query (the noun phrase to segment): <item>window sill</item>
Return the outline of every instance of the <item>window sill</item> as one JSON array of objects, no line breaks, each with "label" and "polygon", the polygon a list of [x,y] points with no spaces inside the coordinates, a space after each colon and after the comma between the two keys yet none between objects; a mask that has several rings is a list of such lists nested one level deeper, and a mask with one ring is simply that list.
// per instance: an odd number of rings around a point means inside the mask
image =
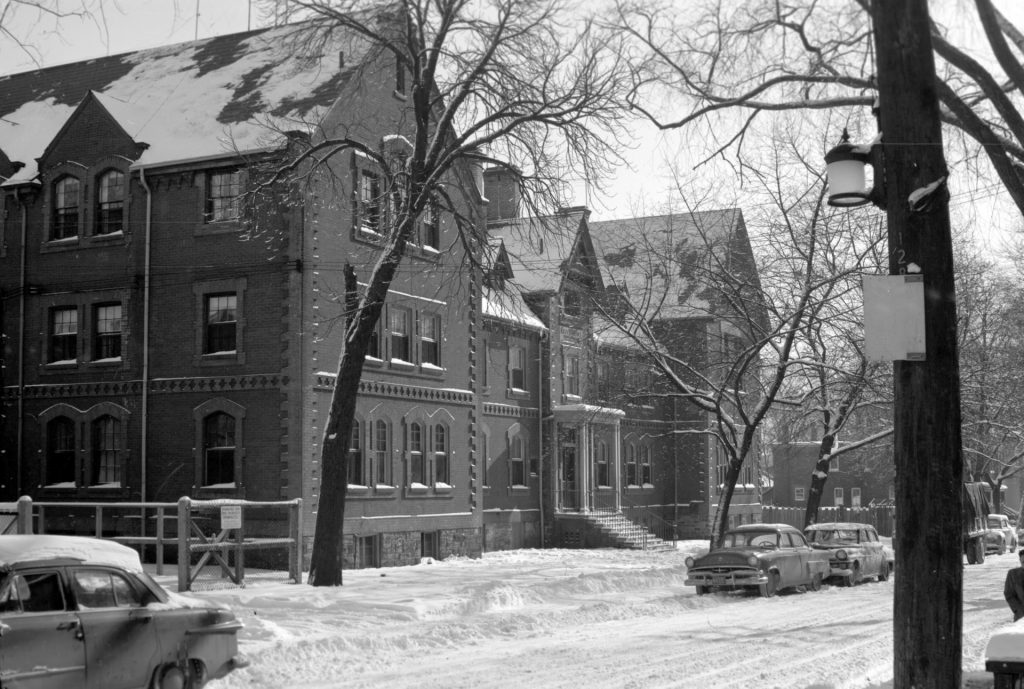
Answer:
[{"label": "window sill", "polygon": [[378,357],[374,357],[370,355],[365,355],[364,360],[364,367],[380,368],[384,366],[384,361]]},{"label": "window sill", "polygon": [[359,484],[347,484],[347,496],[354,497],[366,496],[369,492],[369,488],[367,486]]},{"label": "window sill", "polygon": [[394,494],[397,490],[395,486],[384,484],[378,484],[374,486],[374,493],[378,495],[390,495]]},{"label": "window sill", "polygon": [[364,242],[375,245],[379,245],[383,243],[384,235],[380,233],[363,226],[358,226],[353,233],[355,239]]},{"label": "window sill", "polygon": [[123,230],[118,230],[120,231],[100,234],[93,234],[87,237],[86,245],[123,244],[125,243],[125,235]]},{"label": "window sill", "polygon": [[89,367],[104,368],[113,368],[121,366],[123,363],[122,357],[110,358],[94,360],[86,362]]},{"label": "window sill", "polygon": [[453,487],[446,483],[438,482],[433,485],[435,493],[440,494],[448,494],[453,491]]},{"label": "window sill", "polygon": [[212,366],[220,366],[238,364],[245,364],[245,354],[237,351],[230,352],[223,352],[202,354],[198,359],[198,365],[202,367]]},{"label": "window sill", "polygon": [[445,368],[431,364],[420,364],[420,373],[425,375],[437,377],[442,377],[448,371]]},{"label": "window sill", "polygon": [[417,366],[407,360],[391,358],[388,363],[390,369],[401,371],[415,371]]},{"label": "window sill", "polygon": [[568,403],[578,403],[582,401],[582,397],[579,394],[565,393],[563,395],[563,402]]},{"label": "window sill", "polygon": [[532,394],[528,391],[523,389],[515,388],[508,388],[506,391],[507,398],[512,399],[516,399],[520,400],[529,399]]},{"label": "window sill", "polygon": [[61,483],[50,484],[42,486],[43,490],[55,492],[68,492],[77,490],[78,486],[73,482],[59,482]]},{"label": "window sill", "polygon": [[237,219],[235,220],[213,221],[201,223],[196,225],[193,230],[193,236],[197,236],[227,234],[240,232],[243,228],[243,224]]},{"label": "window sill", "polygon": [[43,242],[41,249],[41,253],[60,252],[77,250],[80,243],[79,236],[69,238],[48,240]]},{"label": "window sill", "polygon": [[52,375],[70,372],[78,370],[80,366],[78,360],[70,360],[66,361],[61,361],[45,363],[41,368],[40,375]]},{"label": "window sill", "polygon": [[513,495],[520,494],[528,494],[532,492],[530,487],[523,485],[514,485],[509,487],[509,494]]}]

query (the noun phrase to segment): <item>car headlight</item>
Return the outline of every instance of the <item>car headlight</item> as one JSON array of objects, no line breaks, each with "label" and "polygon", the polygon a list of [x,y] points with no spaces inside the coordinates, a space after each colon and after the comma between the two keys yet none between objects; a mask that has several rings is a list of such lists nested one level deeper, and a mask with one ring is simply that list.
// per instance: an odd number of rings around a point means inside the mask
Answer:
[{"label": "car headlight", "polygon": [[749,555],[747,559],[748,564],[752,567],[757,567],[759,562],[757,557],[753,555]]},{"label": "car headlight", "polygon": [[848,556],[847,552],[845,550],[841,549],[836,552],[836,558],[839,560],[847,560]]},{"label": "car headlight", "polygon": [[687,556],[684,562],[685,565],[688,569],[693,567],[695,563],[695,561],[693,557]]}]

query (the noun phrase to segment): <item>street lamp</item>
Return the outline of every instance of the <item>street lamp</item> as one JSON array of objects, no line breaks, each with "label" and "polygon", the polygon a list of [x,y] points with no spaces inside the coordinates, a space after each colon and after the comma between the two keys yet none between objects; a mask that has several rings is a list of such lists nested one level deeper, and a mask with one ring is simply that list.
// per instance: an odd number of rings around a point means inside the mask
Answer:
[{"label": "street lamp", "polygon": [[[882,173],[881,147],[877,140],[867,145],[855,145],[850,143],[848,131],[844,128],[841,142],[825,154],[827,182],[829,190],[828,205],[836,207],[856,207],[871,203],[881,208],[885,208],[884,187],[881,183]],[[870,190],[866,187],[865,166],[871,164],[875,184]]]}]

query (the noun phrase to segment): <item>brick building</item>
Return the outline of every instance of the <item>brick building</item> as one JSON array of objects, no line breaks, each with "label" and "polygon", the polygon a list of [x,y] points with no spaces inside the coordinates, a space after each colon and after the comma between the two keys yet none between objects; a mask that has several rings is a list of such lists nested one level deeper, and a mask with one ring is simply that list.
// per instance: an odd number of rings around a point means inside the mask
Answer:
[{"label": "brick building", "polygon": [[[340,349],[344,264],[366,271],[376,255],[385,208],[368,159],[348,152],[309,185],[281,190],[280,201],[249,208],[238,200],[252,184],[252,163],[271,164],[287,154],[290,137],[344,133],[373,147],[403,130],[408,104],[393,63],[368,59],[351,45],[326,46],[314,65],[289,45],[290,26],[249,32],[0,77],[0,319],[3,341],[0,500],[29,495],[38,501],[171,502],[181,496],[267,500],[303,498],[309,538],[318,508],[320,446]],[[628,513],[643,506],[687,533],[706,533],[717,463],[709,444],[677,440],[668,430],[702,420],[638,394],[654,380],[637,352],[596,317],[590,301],[603,290],[606,261],[584,208],[564,212],[546,246],[532,246],[510,228],[532,222],[513,218],[498,175],[490,172],[483,196],[468,171],[458,179],[475,211],[491,213],[491,268],[484,277],[467,271],[450,217],[425,224],[392,286],[361,384],[351,449],[345,520],[345,566],[407,565],[424,556],[478,555],[485,549],[590,542],[584,517],[602,509]],[[722,320],[706,313],[674,320],[712,360]],[[716,222],[749,253],[739,211],[717,213]],[[757,496],[751,496],[739,519],[754,519]],[[606,238],[628,229],[627,222],[604,226]],[[272,532],[284,527],[267,522],[253,526]],[[627,370],[629,382],[608,382]]]}]

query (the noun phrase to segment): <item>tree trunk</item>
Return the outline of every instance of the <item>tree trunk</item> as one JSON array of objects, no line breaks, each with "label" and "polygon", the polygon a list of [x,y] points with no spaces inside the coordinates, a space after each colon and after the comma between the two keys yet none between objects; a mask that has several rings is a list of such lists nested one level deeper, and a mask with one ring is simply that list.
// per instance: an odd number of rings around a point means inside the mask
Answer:
[{"label": "tree trunk", "polygon": [[804,527],[816,523],[824,487],[828,478],[831,459],[831,453],[834,446],[835,437],[832,433],[823,436],[819,446],[818,457],[812,477],[805,514]]},{"label": "tree trunk", "polygon": [[874,26],[891,274],[923,275],[926,342],[925,360],[895,362],[894,447],[896,471],[896,531],[894,542],[903,575],[896,577],[894,597],[894,689],[960,688],[962,676],[962,579],[961,520],[963,471],[955,295],[947,187],[939,184],[926,207],[910,208],[910,195],[948,175],[943,153],[927,0],[874,0],[871,6]]},{"label": "tree trunk", "polygon": [[725,478],[724,490],[719,499],[718,521],[715,527],[715,531],[710,547],[719,547],[723,543],[725,534],[728,529],[730,508],[735,486],[739,476],[743,461],[733,460],[729,462]]}]

